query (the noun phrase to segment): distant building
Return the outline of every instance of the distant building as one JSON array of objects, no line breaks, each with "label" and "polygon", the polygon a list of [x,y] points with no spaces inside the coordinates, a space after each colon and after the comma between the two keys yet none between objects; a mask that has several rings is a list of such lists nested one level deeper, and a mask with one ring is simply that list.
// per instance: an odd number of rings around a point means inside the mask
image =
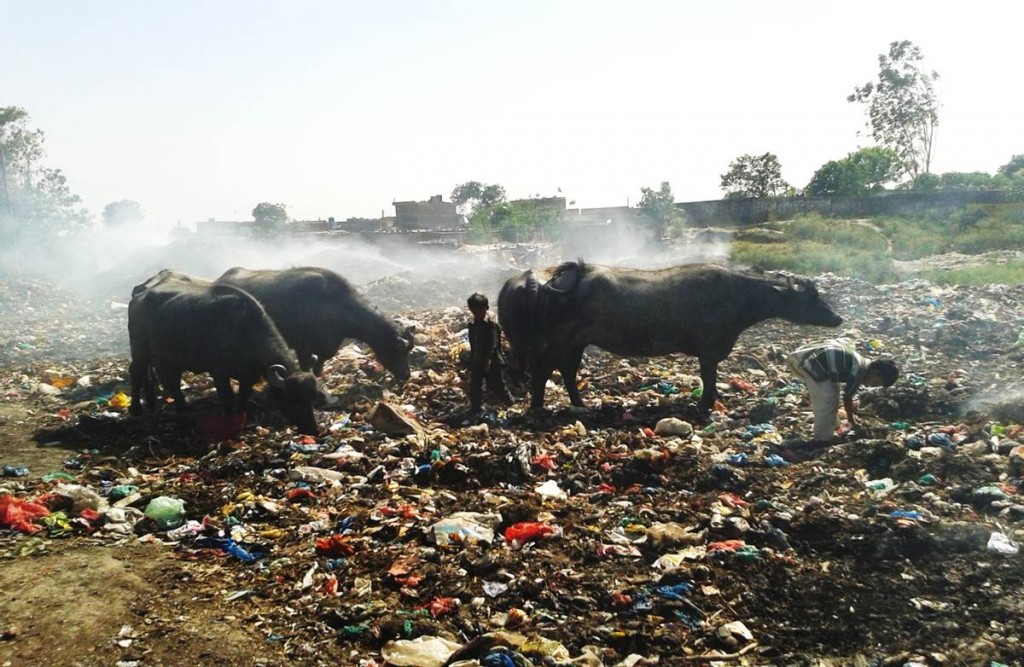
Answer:
[{"label": "distant building", "polygon": [[384,219],[378,219],[351,217],[343,221],[336,221],[333,217],[329,219],[331,229],[336,231],[357,232],[374,232],[386,229]]},{"label": "distant building", "polygon": [[196,224],[196,230],[197,234],[205,236],[218,236],[225,237],[246,236],[251,235],[254,221],[225,221],[209,218],[204,221],[198,221]]},{"label": "distant building", "polygon": [[442,195],[434,195],[427,202],[406,201],[393,203],[396,210],[394,229],[398,231],[458,229],[467,227],[466,218],[457,212],[455,203],[442,201]]}]

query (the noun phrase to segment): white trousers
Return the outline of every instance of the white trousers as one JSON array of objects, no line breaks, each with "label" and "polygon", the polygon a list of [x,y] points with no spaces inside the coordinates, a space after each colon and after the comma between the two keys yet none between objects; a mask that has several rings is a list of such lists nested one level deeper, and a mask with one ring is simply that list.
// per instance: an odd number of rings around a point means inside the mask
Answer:
[{"label": "white trousers", "polygon": [[792,354],[787,360],[789,368],[806,384],[814,416],[814,424],[813,428],[814,440],[826,442],[832,441],[837,427],[839,425],[838,416],[840,402],[841,386],[837,382],[813,380],[803,369],[799,368]]}]

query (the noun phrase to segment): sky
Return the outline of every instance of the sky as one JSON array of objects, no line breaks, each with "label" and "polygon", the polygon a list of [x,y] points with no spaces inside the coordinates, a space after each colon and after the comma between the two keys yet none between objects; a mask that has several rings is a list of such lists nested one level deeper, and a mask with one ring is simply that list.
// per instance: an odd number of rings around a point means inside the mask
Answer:
[{"label": "sky", "polygon": [[939,120],[932,171],[993,171],[1024,150],[1024,87],[1019,85],[1019,33],[1024,7],[1011,2],[973,2],[685,1],[528,0],[234,1],[0,0],[0,106],[22,106],[46,137],[46,166],[63,169],[71,188],[97,217],[108,203],[124,199],[138,201],[151,228],[192,227],[198,219],[250,220],[257,202],[283,203],[294,220],[394,215],[393,201],[425,200],[470,180],[502,185],[510,198],[562,195],[579,208],[636,205],[644,188],[668,181],[678,202],[721,198],[720,177],[737,156],[770,152],[778,156],[785,180],[802,188],[821,165],[872,143],[865,129],[865,107],[845,101],[855,87],[877,79],[879,57],[892,41],[909,40],[922,49],[925,66],[938,72]]}]

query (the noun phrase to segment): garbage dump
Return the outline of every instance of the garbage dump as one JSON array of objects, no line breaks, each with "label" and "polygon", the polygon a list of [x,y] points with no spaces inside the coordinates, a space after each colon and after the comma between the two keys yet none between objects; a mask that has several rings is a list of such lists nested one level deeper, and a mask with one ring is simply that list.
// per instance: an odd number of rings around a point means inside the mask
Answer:
[{"label": "garbage dump", "polygon": [[[1019,664],[1024,658],[1020,589],[1024,568],[1019,546],[1024,536],[1024,405],[1020,370],[1024,349],[1024,289],[941,287],[919,279],[881,286],[827,274],[815,283],[846,321],[835,333],[773,320],[747,330],[719,369],[718,398],[707,420],[696,409],[702,390],[696,360],[690,357],[623,358],[588,348],[578,377],[586,409],[571,408],[557,376],[548,384],[547,413],[527,414],[527,398],[467,415],[467,375],[459,360],[469,315],[461,305],[474,286],[453,293],[449,305],[426,308],[414,280],[382,280],[365,291],[418,325],[412,377],[402,389],[377,383],[381,369],[369,349],[349,345],[327,363],[323,379],[336,402],[317,414],[322,436],[300,435],[274,414],[219,430],[200,418],[218,410],[213,385],[202,376],[185,376],[192,414],[128,417],[125,310],[88,304],[38,282],[1,283],[0,401],[0,566],[93,546],[114,550],[142,542],[158,548],[167,571],[147,584],[152,591],[178,589],[256,646],[248,658],[208,655],[217,664],[489,665],[816,664]],[[823,335],[844,335],[867,357],[891,356],[902,368],[896,386],[859,392],[859,426],[841,423],[835,444],[809,447],[813,417],[807,393],[784,364],[787,353]],[[97,642],[112,664],[159,664],[153,654],[176,616],[155,609],[125,632]],[[30,631],[6,628],[0,648],[27,641]],[[66,317],[32,317],[44,304]],[[16,433],[30,433],[32,445],[11,445]]]}]

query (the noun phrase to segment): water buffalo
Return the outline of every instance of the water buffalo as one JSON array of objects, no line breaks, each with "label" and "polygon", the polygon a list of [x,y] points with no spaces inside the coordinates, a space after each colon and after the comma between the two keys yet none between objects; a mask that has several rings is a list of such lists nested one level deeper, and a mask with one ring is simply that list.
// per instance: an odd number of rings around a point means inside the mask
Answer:
[{"label": "water buffalo", "polygon": [[717,365],[729,355],[742,331],[772,317],[797,323],[835,327],[843,321],[819,295],[811,280],[789,276],[770,278],[711,264],[692,264],[651,271],[584,264],[580,261],[563,263],[559,267],[527,271],[506,281],[498,297],[498,319],[510,342],[512,374],[530,372],[531,409],[541,409],[546,382],[556,368],[560,371],[572,405],[583,406],[575,380],[584,349],[590,344],[622,356],[654,356],[679,352],[698,357],[703,390],[698,409],[705,416],[716,400]]},{"label": "water buffalo", "polygon": [[[134,297],[150,289],[161,285],[168,286],[174,284],[178,286],[174,289],[184,289],[187,285],[208,286],[212,283],[209,280],[192,276],[169,269],[162,269],[142,283],[133,287],[131,295]],[[165,290],[165,293],[173,293],[175,290]]]},{"label": "water buffalo", "polygon": [[315,267],[302,267],[283,270],[250,270],[235,266],[222,275],[214,282],[236,286],[253,295],[264,307],[273,319],[287,342],[296,352],[303,369],[312,369],[316,376],[322,375],[324,362],[335,354],[346,339],[359,340],[369,345],[379,360],[399,382],[404,382],[410,377],[409,356],[411,341],[402,335],[394,323],[369,306],[345,278],[327,269]]},{"label": "water buffalo", "polygon": [[261,305],[251,295],[228,285],[215,285],[164,270],[135,289],[127,311],[131,352],[132,414],[140,414],[142,393],[150,410],[157,406],[153,372],[181,410],[186,404],[180,386],[183,371],[210,372],[224,411],[229,414],[236,410],[231,378],[238,380],[238,407],[244,409],[255,383],[263,376],[270,383],[272,396],[285,414],[303,433],[316,434],[318,430],[312,407],[318,395],[317,382],[313,374],[300,369],[297,359]]}]

